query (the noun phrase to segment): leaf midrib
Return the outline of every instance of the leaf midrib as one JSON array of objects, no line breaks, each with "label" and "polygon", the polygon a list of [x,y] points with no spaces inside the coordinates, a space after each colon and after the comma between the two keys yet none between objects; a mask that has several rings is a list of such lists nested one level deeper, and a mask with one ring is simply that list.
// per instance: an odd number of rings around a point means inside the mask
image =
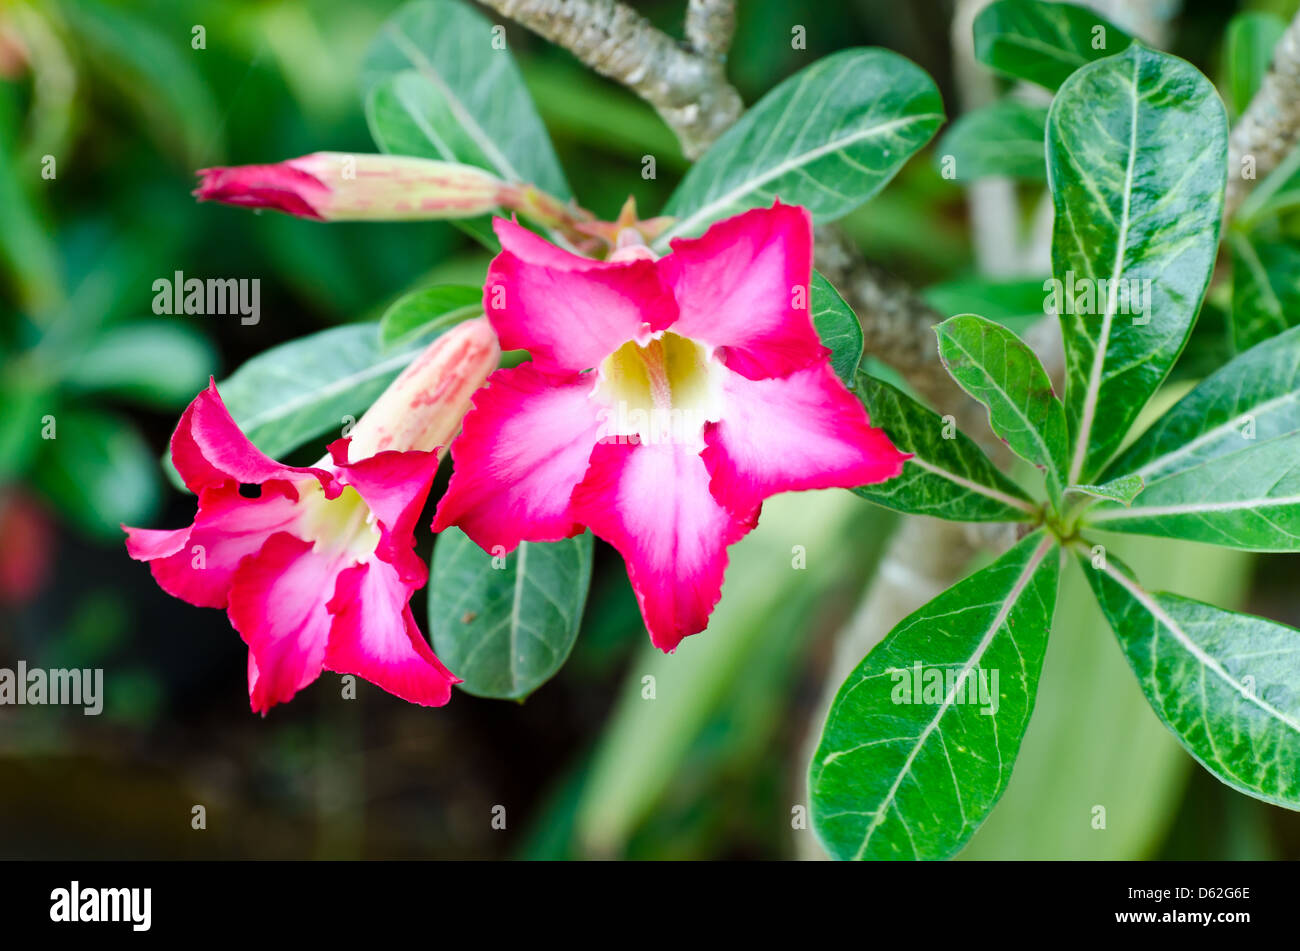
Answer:
[{"label": "leaf midrib", "polygon": [[746,178],[742,183],[700,208],[661,236],[654,244],[660,248],[667,246],[670,239],[690,232],[699,221],[710,221],[714,212],[729,207],[739,198],[758,189],[768,182],[808,164],[825,155],[840,151],[857,142],[922,121],[933,119],[942,120],[943,115],[935,113],[923,113],[891,120],[854,133],[841,139],[830,141],[814,149],[802,152],[774,166],[765,173],[754,178]]},{"label": "leaf midrib", "polygon": [[393,24],[388,24],[387,30],[399,50],[419,73],[441,91],[457,120],[475,142],[493,162],[504,177],[514,182],[522,181],[519,173],[483,129],[473,118],[436,68],[410,39]]},{"label": "leaf midrib", "polygon": [[1272,412],[1274,408],[1300,399],[1300,391],[1292,390],[1238,412],[1230,419],[1206,431],[1175,450],[1158,456],[1131,473],[1145,478],[1152,472],[1167,469],[1170,463],[1187,455],[1218,438],[1229,431],[1236,432],[1238,426],[1246,419],[1252,417],[1257,421],[1261,416]]},{"label": "leaf midrib", "polygon": [[875,831],[884,822],[884,817],[895,798],[903,780],[909,773],[917,755],[952,703],[959,687],[970,671],[982,657],[1005,622],[1045,556],[1055,542],[1052,538],[1045,537],[1026,563],[1025,567],[1001,605],[993,621],[957,677],[953,688],[948,691],[934,716],[919,736],[890,789],[875,812],[862,841],[855,855],[855,859],[861,859]]},{"label": "leaf midrib", "polygon": [[414,353],[405,352],[370,365],[362,370],[337,379],[326,385],[306,392],[286,402],[279,403],[272,409],[237,421],[246,432],[272,421],[284,418],[313,402],[318,402],[346,389],[409,363],[414,357]]},{"label": "leaf midrib", "polygon": [[[970,364],[987,382],[988,386],[996,392],[1021,422],[1032,437],[1041,452],[1044,466],[1053,480],[1059,484],[1059,474],[1054,457],[1039,428],[1003,388],[981,362],[959,341],[952,334],[947,338],[970,360]],[[992,426],[992,411],[990,407],[990,425]],[[1048,415],[1050,416],[1051,409],[1049,404]],[[1004,347],[1010,346],[1004,342]]]},{"label": "leaf midrib", "polygon": [[[1102,382],[1102,375],[1117,302],[1112,295],[1107,295],[1107,305],[1101,334],[1095,349],[1075,449],[1069,472],[1069,483],[1076,483],[1080,481],[1088,450]],[[1131,224],[1131,202],[1137,146],[1138,106],[1140,98],[1138,87],[1138,59],[1133,57],[1132,96],[1128,158],[1123,189],[1123,201],[1116,246],[1116,252],[1111,274],[1111,286],[1119,280],[1127,249]]]},{"label": "leaf midrib", "polygon": [[[1132,597],[1163,627],[1168,630],[1187,652],[1200,663],[1203,669],[1209,669],[1243,699],[1254,704],[1271,717],[1285,724],[1293,731],[1300,735],[1300,723],[1247,689],[1221,666],[1218,661],[1192,640],[1176,621],[1168,614],[1150,594],[1126,577],[1110,563],[1102,569]],[[1079,550],[1091,558],[1091,554],[1087,547],[1080,545]]]}]

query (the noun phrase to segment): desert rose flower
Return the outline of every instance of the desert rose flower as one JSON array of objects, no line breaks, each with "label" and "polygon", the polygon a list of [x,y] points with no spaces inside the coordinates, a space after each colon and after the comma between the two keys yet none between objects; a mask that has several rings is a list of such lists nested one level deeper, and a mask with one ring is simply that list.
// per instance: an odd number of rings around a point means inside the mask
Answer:
[{"label": "desert rose flower", "polygon": [[501,206],[503,193],[514,195],[517,191],[487,172],[472,166],[403,156],[320,152],[274,164],[211,168],[199,170],[200,184],[193,194],[200,200],[283,212],[299,217],[330,221],[361,220],[418,220],[467,217],[487,213]]},{"label": "desert rose flower", "polygon": [[864,485],[897,476],[907,456],[897,450],[833,373],[807,308],[812,259],[812,222],[804,209],[779,203],[716,223],[701,238],[672,241],[672,253],[658,259],[635,237],[604,262],[573,256],[509,221],[494,222],[503,248],[490,267],[483,300],[504,349],[528,349],[532,362],[496,372],[478,395],[452,452],[456,471],[436,514],[435,530],[455,524],[488,551],[512,550],[520,541],[553,541],[590,529],[622,553],[652,642],[667,652],[704,627],[720,593],[729,545],[754,527],[763,498],[783,491]]},{"label": "desert rose flower", "polygon": [[[213,383],[186,408],[171,442],[172,459],[185,484],[199,496],[195,523],[178,531],[126,528],[128,553],[135,559],[148,562],[162,589],[194,605],[223,608],[249,648],[248,680],[251,709],[263,713],[314,681],[324,669],[359,676],[408,701],[431,706],[446,704],[457,678],[438,661],[419,630],[409,609],[409,597],[427,580],[427,568],[413,550],[413,532],[438,466],[439,449],[456,435],[473,393],[497,364],[500,352],[491,328],[482,318],[465,323],[436,340],[389,388],[346,437],[331,444],[327,456],[312,467],[285,466],[265,456],[244,436],[229,414]],[[259,486],[256,498],[241,493],[241,486]]]}]

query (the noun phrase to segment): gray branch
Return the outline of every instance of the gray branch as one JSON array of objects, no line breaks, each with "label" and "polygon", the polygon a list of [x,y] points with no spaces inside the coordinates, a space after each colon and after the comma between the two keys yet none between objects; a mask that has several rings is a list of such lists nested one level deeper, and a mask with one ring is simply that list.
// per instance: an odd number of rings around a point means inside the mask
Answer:
[{"label": "gray branch", "polygon": [[[698,158],[719,135],[739,117],[744,108],[739,95],[726,79],[721,58],[726,46],[720,35],[698,51],[673,40],[628,6],[615,0],[483,0],[485,5],[572,52],[585,66],[630,88],[653,107],[676,134],[688,158]],[[696,34],[707,24],[734,24],[734,11],[729,11],[730,2],[692,2],[687,27]]]},{"label": "gray branch", "polygon": [[858,316],[864,333],[865,352],[875,356],[899,371],[922,398],[942,414],[954,414],[962,431],[972,434],[982,431],[977,403],[965,396],[946,371],[940,359],[934,327],[945,318],[918,296],[906,283],[866,260],[843,232],[832,226],[822,226],[816,232],[815,259],[818,269],[840,293]]},{"label": "gray branch", "polygon": [[[1296,15],[1274,49],[1272,64],[1259,89],[1229,136],[1229,166],[1224,212],[1225,222],[1234,213],[1257,180],[1264,178],[1295,148],[1300,137],[1300,14]],[[1243,178],[1243,159],[1249,155],[1254,159],[1253,178]]]},{"label": "gray branch", "polygon": [[719,64],[724,62],[734,34],[736,23],[735,12],[735,0],[689,0],[686,17],[685,30],[687,41],[695,52]]}]

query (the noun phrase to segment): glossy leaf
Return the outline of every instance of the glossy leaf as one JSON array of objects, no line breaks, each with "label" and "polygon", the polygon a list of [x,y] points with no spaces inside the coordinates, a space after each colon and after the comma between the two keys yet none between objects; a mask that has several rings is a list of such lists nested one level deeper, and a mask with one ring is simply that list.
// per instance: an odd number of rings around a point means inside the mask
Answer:
[{"label": "glossy leaf", "polygon": [[1281,240],[1270,240],[1234,233],[1229,241],[1232,252],[1232,305],[1231,330],[1234,349],[1241,351],[1300,322],[1300,248],[1293,243]]},{"label": "glossy leaf", "polygon": [[1118,53],[1132,43],[1132,37],[1092,11],[1072,4],[1029,0],[1000,0],[985,7],[975,18],[973,26],[976,59],[1007,75],[1032,81],[1054,91],[1075,71],[1097,59]]},{"label": "glossy leaf", "polygon": [[828,280],[814,270],[811,283],[811,317],[823,345],[831,350],[831,364],[838,376],[851,388],[855,382],[864,347],[864,340],[861,326],[856,315]]},{"label": "glossy leaf", "polygon": [[989,176],[1006,176],[1034,181],[1046,180],[1044,137],[1047,107],[1013,100],[1004,100],[966,114],[955,120],[936,147],[935,158],[940,167],[952,156],[956,182],[967,182]]},{"label": "glossy leaf", "polygon": [[1146,593],[1112,557],[1103,568],[1093,568],[1093,558],[1083,558],[1083,567],[1145,695],[1158,716],[1191,754],[1222,781],[1243,793],[1293,809],[1300,809],[1300,631],[1260,618],[1230,612],[1182,596]]},{"label": "glossy leaf", "polygon": [[379,335],[381,347],[387,349],[405,346],[428,337],[444,332],[457,324],[482,312],[482,288],[468,285],[436,285],[416,290],[402,296],[385,311],[379,323]]},{"label": "glossy leaf", "polygon": [[1032,501],[1018,486],[999,471],[974,441],[956,429],[955,422],[936,414],[888,384],[860,373],[856,392],[865,405],[872,425],[883,428],[899,451],[912,454],[898,478],[854,489],[859,496],[901,512],[962,521],[1015,521],[1031,519],[1037,514]]},{"label": "glossy leaf", "polygon": [[936,859],[954,855],[984,820],[1006,787],[1030,716],[1055,606],[1060,563],[1054,540],[1036,531],[991,564],[953,586],[897,625],[842,684],[833,702],[809,772],[812,826],[832,857]]},{"label": "glossy leaf", "polygon": [[592,537],[589,533],[552,543],[522,542],[514,552],[493,557],[456,528],[440,533],[434,547],[429,595],[429,623],[435,653],[462,680],[461,689],[480,696],[520,699],[528,695],[557,672],[570,653],[578,633],[591,577]]},{"label": "glossy leaf", "polygon": [[1093,482],[1182,350],[1207,287],[1216,252],[1226,172],[1226,123],[1222,104],[1210,83],[1189,63],[1135,44],[1123,53],[1086,66],[1070,76],[1054,100],[1048,118],[1048,171],[1056,212],[1052,254],[1066,354],[1066,406],[1072,441],[1068,478],[1071,483]]},{"label": "glossy leaf", "polygon": [[1158,419],[1107,468],[1106,480],[1134,472],[1150,482],[1240,450],[1244,443],[1266,441],[1300,430],[1300,328],[1293,328],[1234,358],[1200,383]]},{"label": "glossy leaf", "polygon": [[1129,509],[1103,504],[1086,516],[1089,521],[1109,529],[1200,540],[1238,548],[1265,550],[1296,550],[1300,521],[1300,349],[1300,330],[1298,326],[1241,354],[1197,386],[1150,427],[1107,471],[1109,478],[1133,474],[1146,480],[1146,488]]},{"label": "glossy leaf", "polygon": [[731,127],[689,171],[663,211],[679,219],[655,244],[664,249],[670,237],[699,235],[710,223],[754,207],[769,206],[775,200],[806,206],[818,222],[832,220],[854,209],[880,190],[933,135],[943,120],[942,102],[934,83],[922,69],[895,53],[880,49],[849,49],[820,59],[773,89]]},{"label": "glossy leaf", "polygon": [[1105,500],[1115,501],[1127,506],[1145,489],[1145,480],[1140,475],[1127,475],[1110,482],[1100,485],[1076,485],[1069,487],[1069,491],[1081,493]]},{"label": "glossy leaf", "polygon": [[1064,408],[1052,389],[1051,381],[1034,351],[1009,329],[974,315],[959,315],[937,326],[940,355],[950,374],[965,391],[988,408],[990,427],[1016,454],[1043,470],[1054,496],[1060,498],[1068,435]]},{"label": "glossy leaf", "polygon": [[1119,509],[1108,503],[1088,515],[1088,523],[1105,529],[1185,539],[1246,550],[1267,551],[1300,551],[1300,431],[1261,442],[1239,436],[1240,449],[1151,481],[1131,506]]},{"label": "glossy leaf", "polygon": [[[380,148],[387,152],[456,161],[485,168],[507,181],[533,184],[563,200],[571,195],[550,140],[510,53],[494,48],[493,23],[465,4],[451,0],[421,0],[402,7],[385,24],[366,57],[362,80],[371,134]],[[481,233],[481,222],[470,227]]]}]

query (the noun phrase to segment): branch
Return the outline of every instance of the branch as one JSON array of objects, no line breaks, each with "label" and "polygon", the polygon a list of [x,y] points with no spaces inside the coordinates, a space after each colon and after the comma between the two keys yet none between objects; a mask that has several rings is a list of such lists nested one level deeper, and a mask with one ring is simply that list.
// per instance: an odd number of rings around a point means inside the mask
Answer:
[{"label": "branch", "polygon": [[[1300,134],[1300,14],[1296,15],[1276,45],[1270,70],[1229,136],[1229,169],[1223,220],[1229,219],[1258,180],[1267,176],[1296,145]],[[1242,159],[1251,155],[1255,161],[1252,178],[1243,178]]]},{"label": "branch", "polygon": [[836,288],[859,317],[864,335],[865,352],[877,357],[900,372],[921,397],[942,414],[954,414],[962,431],[972,434],[981,431],[978,404],[966,397],[949,375],[940,360],[934,327],[945,318],[913,292],[907,284],[864,259],[861,253],[840,230],[831,225],[817,228],[814,258],[818,269]]},{"label": "branch", "polygon": [[689,0],[686,17],[685,32],[688,43],[696,53],[720,64],[724,62],[734,34],[736,24],[735,13],[735,0]]},{"label": "branch", "polygon": [[[687,158],[698,158],[719,135],[739,117],[744,108],[739,95],[726,79],[721,62],[735,21],[730,0],[693,0],[688,11],[688,25],[696,48],[685,48],[626,5],[615,0],[483,0],[486,6],[514,20],[552,42],[567,49],[589,68],[626,86],[655,108],[679,139]],[[728,31],[705,41],[699,31],[714,24]]]}]

